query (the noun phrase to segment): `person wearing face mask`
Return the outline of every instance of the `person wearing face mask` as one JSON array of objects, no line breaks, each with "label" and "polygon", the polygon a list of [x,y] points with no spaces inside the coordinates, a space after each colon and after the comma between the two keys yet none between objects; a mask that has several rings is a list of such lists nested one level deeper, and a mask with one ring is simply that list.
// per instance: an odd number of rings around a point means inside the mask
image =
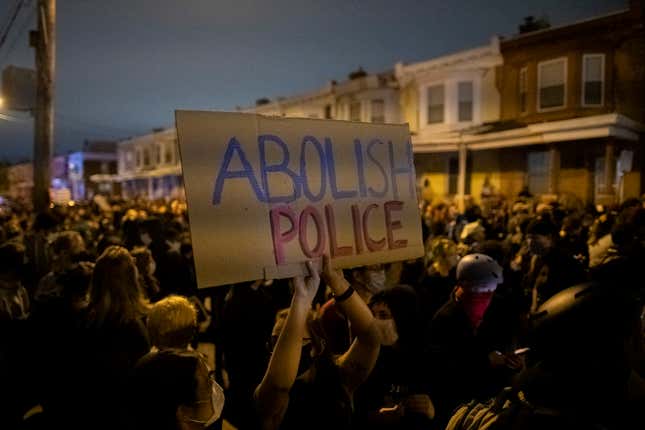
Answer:
[{"label": "person wearing face mask", "polygon": [[486,398],[498,387],[497,378],[501,377],[498,370],[512,370],[521,368],[521,360],[513,354],[500,352],[510,348],[502,348],[498,345],[492,345],[488,336],[479,329],[484,327],[483,320],[497,286],[504,281],[502,269],[496,261],[484,254],[468,254],[460,260],[456,271],[457,283],[449,300],[439,309],[432,320],[430,328],[430,338],[432,362],[432,385],[438,394],[434,397],[438,422],[444,424],[451,411],[461,403],[469,401],[473,398]]},{"label": "person wearing face mask", "polygon": [[[328,347],[334,354],[342,354],[350,345],[354,335],[350,324],[347,317],[341,310],[334,299],[330,298],[321,308],[319,312],[321,324],[328,335],[329,341]],[[371,297],[385,288],[387,278],[384,266],[380,264],[372,265],[355,268],[348,271],[348,280],[359,297],[367,304]]]},{"label": "person wearing face mask", "polygon": [[381,340],[381,348],[375,368],[368,379],[358,390],[355,401],[355,429],[421,429],[430,426],[434,417],[434,407],[430,395],[427,346],[417,295],[412,287],[404,285],[398,285],[386,289],[374,295],[370,301],[370,307],[375,317]]},{"label": "person wearing face mask", "polygon": [[539,305],[555,294],[571,285],[582,282],[586,280],[585,265],[574,257],[570,252],[566,252],[566,248],[561,246],[558,237],[559,229],[547,214],[538,217],[531,221],[527,228],[527,242],[530,261],[528,271],[522,282],[523,289],[530,300],[530,310],[535,311]]},{"label": "person wearing face mask", "polygon": [[213,375],[202,356],[194,351],[183,349],[164,349],[159,351],[150,353],[139,360],[134,370],[132,380],[132,408],[133,428],[139,430],[194,430],[211,428],[220,417],[224,404],[224,392],[215,381]]},{"label": "person wearing face mask", "polygon": [[311,262],[307,262],[308,277],[299,276],[292,279],[294,290],[291,305],[284,318],[279,319],[282,326],[274,330],[275,344],[267,369],[261,382],[255,390],[254,397],[259,428],[267,430],[280,429],[352,429],[352,408],[354,392],[368,377],[377,359],[380,346],[378,331],[375,321],[368,307],[345,279],[341,271],[333,269],[328,256],[324,256],[323,277],[333,293],[337,302],[350,321],[356,337],[349,349],[338,357],[327,350],[324,332],[313,316],[311,310],[311,305],[316,295],[321,280]]},{"label": "person wearing face mask", "polygon": [[381,291],[385,288],[386,280],[386,275],[384,267],[380,264],[361,267],[363,268],[351,270],[352,286],[364,301],[368,302],[371,296]]}]

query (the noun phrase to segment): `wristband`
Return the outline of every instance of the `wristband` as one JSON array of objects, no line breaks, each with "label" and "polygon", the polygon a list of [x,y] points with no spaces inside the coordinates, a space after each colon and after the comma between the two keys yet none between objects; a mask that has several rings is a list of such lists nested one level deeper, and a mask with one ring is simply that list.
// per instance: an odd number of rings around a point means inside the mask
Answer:
[{"label": "wristband", "polygon": [[334,295],[335,302],[338,303],[342,302],[350,298],[353,294],[355,290],[350,286],[349,286],[346,291],[339,295],[338,296]]}]

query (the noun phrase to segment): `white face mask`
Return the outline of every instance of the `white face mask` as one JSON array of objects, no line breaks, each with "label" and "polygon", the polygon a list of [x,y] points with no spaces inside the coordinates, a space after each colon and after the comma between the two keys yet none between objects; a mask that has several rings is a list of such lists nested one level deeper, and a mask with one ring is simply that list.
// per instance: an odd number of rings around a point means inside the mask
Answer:
[{"label": "white face mask", "polygon": [[224,392],[221,386],[214,381],[212,381],[212,390],[211,401],[213,410],[213,414],[206,423],[204,427],[208,427],[214,423],[221,415],[224,405],[225,399]]},{"label": "white face mask", "polygon": [[[212,409],[212,414],[209,419],[205,421],[190,419],[187,421],[194,423],[203,425],[204,429],[208,427],[218,420],[221,415],[224,405],[225,398],[223,389],[212,379],[211,384],[212,391],[210,400]],[[204,402],[209,402],[205,400]],[[201,401],[197,403],[201,403]]]},{"label": "white face mask", "polygon": [[376,326],[381,340],[381,345],[386,346],[391,346],[395,344],[398,339],[398,335],[395,323],[393,319],[375,319]]},{"label": "white face mask", "polygon": [[367,288],[373,293],[379,292],[385,288],[386,276],[384,270],[371,270],[367,272],[367,279],[368,281]]}]

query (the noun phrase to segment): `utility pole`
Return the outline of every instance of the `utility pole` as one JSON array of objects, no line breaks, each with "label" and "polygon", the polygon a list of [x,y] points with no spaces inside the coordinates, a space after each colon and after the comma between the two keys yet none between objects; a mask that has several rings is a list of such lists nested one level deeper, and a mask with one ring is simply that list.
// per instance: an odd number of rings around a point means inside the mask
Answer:
[{"label": "utility pole", "polygon": [[38,30],[30,32],[30,45],[35,48],[35,60],[37,80],[37,90],[34,127],[34,140],[33,203],[35,212],[40,213],[48,209],[50,202],[49,190],[51,182],[51,162],[53,146],[54,126],[54,89],[55,67],[55,46],[56,0],[38,0],[37,4]]}]

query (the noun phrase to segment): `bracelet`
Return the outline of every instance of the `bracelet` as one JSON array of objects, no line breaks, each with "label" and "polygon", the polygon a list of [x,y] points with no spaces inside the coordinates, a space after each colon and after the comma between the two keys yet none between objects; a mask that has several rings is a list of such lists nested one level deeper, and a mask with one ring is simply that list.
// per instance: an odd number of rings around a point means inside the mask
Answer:
[{"label": "bracelet", "polygon": [[342,302],[350,298],[353,294],[355,290],[350,286],[349,286],[346,291],[341,294],[337,296],[334,295],[335,302],[338,303]]}]

